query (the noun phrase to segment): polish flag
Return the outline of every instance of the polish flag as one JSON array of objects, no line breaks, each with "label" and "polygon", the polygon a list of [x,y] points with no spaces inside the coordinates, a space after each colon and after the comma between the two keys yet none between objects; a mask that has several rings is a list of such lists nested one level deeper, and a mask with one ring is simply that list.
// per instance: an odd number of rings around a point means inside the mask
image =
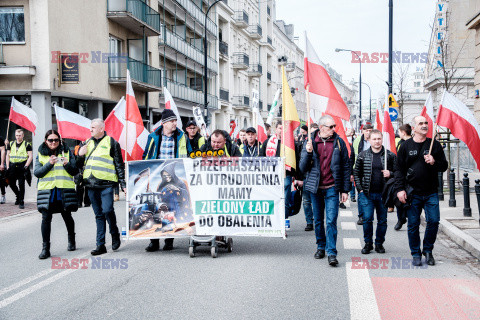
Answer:
[{"label": "polish flag", "polygon": [[480,127],[474,115],[465,104],[446,91],[445,90],[438,110],[437,119],[437,125],[450,129],[452,135],[465,143],[468,147],[477,164],[477,168],[480,169]]},{"label": "polish flag", "polygon": [[166,109],[170,109],[174,112],[177,117],[177,128],[183,129],[181,118],[178,111],[177,107],[174,101],[172,96],[165,86],[164,88],[163,86],[164,97],[165,99],[165,107]]},{"label": "polish flag", "polygon": [[230,129],[231,127],[230,136],[234,139],[238,139],[238,134],[239,136],[240,129],[239,125],[238,125],[236,120],[231,120],[230,123]]},{"label": "polish flag", "polygon": [[432,138],[433,134],[433,123],[434,115],[432,94],[430,92],[428,97],[423,108],[421,112],[421,116],[425,117],[427,119],[428,123],[428,131],[427,136],[428,138]]},{"label": "polish flag", "polygon": [[256,127],[257,133],[257,138],[260,143],[263,143],[267,138],[267,131],[262,117],[258,108],[256,110],[257,129]]},{"label": "polish flag", "polygon": [[143,122],[135,97],[131,82],[129,70],[127,70],[127,85],[126,100],[122,97],[105,121],[105,129],[109,135],[117,141],[118,141],[122,149],[122,154],[125,160],[141,160],[149,133],[144,127]]},{"label": "polish flag", "polygon": [[63,108],[59,107],[55,104],[55,111],[58,129],[58,131],[62,138],[66,138],[78,140],[85,141],[90,138],[91,134],[90,132],[91,120],[78,114]]},{"label": "polish flag", "polygon": [[383,127],[383,126],[380,116],[380,111],[378,108],[376,111],[376,129],[382,131]]},{"label": "polish flag", "polygon": [[[383,138],[383,144],[386,150],[389,150],[395,154],[397,153],[396,151],[395,134],[393,126],[390,117],[388,109],[388,104],[387,104],[384,111],[384,119],[382,128]],[[387,98],[388,100],[388,95]]]},{"label": "polish flag", "polygon": [[31,108],[25,105],[18,101],[13,97],[12,98],[11,107],[10,111],[9,120],[10,121],[18,125],[31,132],[35,135],[35,131],[38,125],[38,118],[36,112]]},{"label": "polish flag", "polygon": [[304,84],[306,89],[309,85],[309,94],[311,103],[311,107],[327,114],[346,120],[350,120],[350,113],[345,103],[341,97],[322,63],[305,34],[306,42],[306,48],[304,62]]},{"label": "polish flag", "polygon": [[335,132],[339,135],[341,139],[343,139],[347,147],[348,153],[349,157],[351,153],[351,151],[350,144],[346,135],[344,125],[343,127],[342,119],[341,119],[337,117],[333,117],[334,120],[336,125],[335,130]]}]

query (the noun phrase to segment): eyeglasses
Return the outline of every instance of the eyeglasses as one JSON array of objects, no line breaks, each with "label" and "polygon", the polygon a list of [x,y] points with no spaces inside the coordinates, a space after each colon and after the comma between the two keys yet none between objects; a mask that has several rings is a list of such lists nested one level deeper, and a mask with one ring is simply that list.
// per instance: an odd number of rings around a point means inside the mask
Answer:
[{"label": "eyeglasses", "polygon": [[57,143],[61,140],[57,139],[47,139],[48,142],[53,143]]},{"label": "eyeglasses", "polygon": [[418,125],[423,126],[424,125],[428,125],[428,121],[424,122],[419,122]]},{"label": "eyeglasses", "polygon": [[328,126],[325,125],[326,128],[333,129],[336,127],[336,124]]}]

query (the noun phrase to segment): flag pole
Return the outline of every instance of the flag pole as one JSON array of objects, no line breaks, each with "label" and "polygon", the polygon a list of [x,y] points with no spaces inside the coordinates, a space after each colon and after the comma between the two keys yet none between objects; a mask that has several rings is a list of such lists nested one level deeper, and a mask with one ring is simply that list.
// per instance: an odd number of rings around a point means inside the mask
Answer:
[{"label": "flag pole", "polygon": [[307,127],[308,127],[307,131],[308,133],[307,140],[310,140],[311,138],[311,134],[310,111],[310,98],[309,94],[310,84],[308,84],[306,90],[306,94],[307,112]]},{"label": "flag pole", "polygon": [[[8,140],[8,136],[10,124],[10,119],[12,108],[12,107],[11,105],[9,116],[7,127],[6,136],[6,140]],[[13,101],[14,97],[12,95],[12,104],[13,106]]]},{"label": "flag pole", "polygon": [[437,123],[435,123],[434,126],[433,131],[432,138],[429,149],[429,155],[431,155],[433,144],[437,134]]},{"label": "flag pole", "polygon": [[[281,146],[283,150],[283,155],[286,159],[285,139],[285,106],[283,102],[282,105],[282,133]],[[284,71],[284,66],[281,67],[282,77],[282,94],[284,87],[283,89],[284,83],[283,84]],[[282,95],[282,100],[283,98],[283,93]],[[285,168],[286,170],[286,166],[285,164]],[[286,77],[285,78],[286,80]]]}]

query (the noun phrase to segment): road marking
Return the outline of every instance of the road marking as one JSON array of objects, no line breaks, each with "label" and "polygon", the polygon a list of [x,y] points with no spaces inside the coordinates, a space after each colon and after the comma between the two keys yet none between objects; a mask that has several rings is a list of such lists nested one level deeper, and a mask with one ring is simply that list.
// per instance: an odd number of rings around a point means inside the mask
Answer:
[{"label": "road marking", "polygon": [[358,238],[343,238],[344,249],[362,249],[360,239]]},{"label": "road marking", "polygon": [[360,320],[367,319],[372,320],[381,319],[372,283],[369,274],[368,269],[352,269],[352,262],[346,262],[346,270],[348,286],[350,307],[351,320]]},{"label": "road marking", "polygon": [[35,275],[28,277],[8,287],[4,288],[0,290],[0,296],[25,285],[31,282],[48,274],[56,270],[54,269],[47,269],[40,272]]},{"label": "road marking", "polygon": [[342,211],[344,210],[340,211],[340,216],[343,217],[353,217],[353,211]]},{"label": "road marking", "polygon": [[354,222],[341,222],[341,226],[342,230],[357,230],[356,223]]}]

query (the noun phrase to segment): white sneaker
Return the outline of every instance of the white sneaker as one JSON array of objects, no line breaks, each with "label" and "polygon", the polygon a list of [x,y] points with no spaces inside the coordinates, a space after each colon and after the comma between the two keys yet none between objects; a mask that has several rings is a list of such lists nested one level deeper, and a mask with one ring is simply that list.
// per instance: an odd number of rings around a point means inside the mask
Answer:
[{"label": "white sneaker", "polygon": [[6,196],[4,195],[3,194],[0,198],[0,204],[5,204],[6,200]]}]

